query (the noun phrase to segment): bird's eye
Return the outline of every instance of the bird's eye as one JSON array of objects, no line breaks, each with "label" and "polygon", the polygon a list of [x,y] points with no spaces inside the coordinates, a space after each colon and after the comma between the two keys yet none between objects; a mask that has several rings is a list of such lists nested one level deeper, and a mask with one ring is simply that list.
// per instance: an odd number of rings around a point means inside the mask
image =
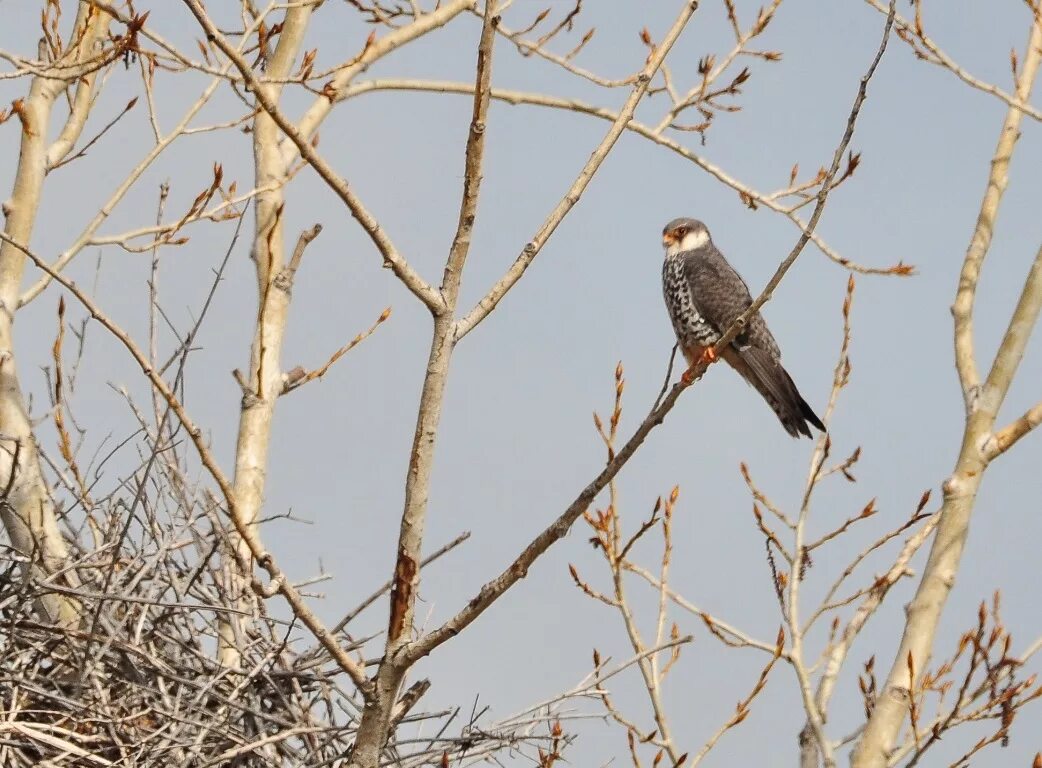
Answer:
[{"label": "bird's eye", "polygon": [[685,237],[689,230],[687,227],[679,227],[676,231],[678,237],[681,238]]}]

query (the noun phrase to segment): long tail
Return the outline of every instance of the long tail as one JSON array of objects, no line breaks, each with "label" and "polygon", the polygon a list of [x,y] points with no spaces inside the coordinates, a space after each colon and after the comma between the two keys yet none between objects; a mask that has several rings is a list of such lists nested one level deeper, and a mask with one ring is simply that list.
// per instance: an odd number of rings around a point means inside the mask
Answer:
[{"label": "long tail", "polygon": [[724,359],[750,384],[759,392],[774,411],[788,433],[794,437],[804,436],[813,437],[808,424],[824,432],[825,426],[799,392],[792,379],[779,362],[766,351],[755,347],[740,349],[732,347],[723,354]]}]

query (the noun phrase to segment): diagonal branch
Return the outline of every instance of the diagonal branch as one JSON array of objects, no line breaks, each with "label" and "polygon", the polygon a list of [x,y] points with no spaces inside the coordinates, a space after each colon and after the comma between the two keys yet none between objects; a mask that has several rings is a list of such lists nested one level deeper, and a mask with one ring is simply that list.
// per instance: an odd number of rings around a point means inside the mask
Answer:
[{"label": "diagonal branch", "polygon": [[983,393],[989,407],[994,408],[993,413],[997,412],[999,405],[1003,402],[1024,354],[1029,339],[1042,309],[1042,247],[1037,253],[1024,284],[1021,294],[986,381]]},{"label": "diagonal branch", "polygon": [[[725,185],[739,193],[741,199],[763,206],[785,217],[803,232],[808,231],[806,224],[791,206],[779,201],[777,193],[763,193],[749,186],[675,139],[655,132],[654,127],[632,119],[624,126],[626,130],[667,149],[689,161]],[[619,119],[619,113],[611,109],[592,105],[578,100],[553,96],[541,93],[520,91],[493,87],[490,98],[513,105],[526,105],[573,112],[593,117],[612,123]],[[348,89],[342,96],[344,100],[376,91],[401,91],[472,95],[474,91],[473,84],[462,82],[395,78],[359,82]],[[822,253],[845,269],[862,274],[889,275],[911,275],[911,268],[903,264],[875,267],[862,265],[842,256],[816,232],[811,231],[811,240]]]},{"label": "diagonal branch", "polygon": [[908,538],[890,569],[882,576],[876,579],[843,631],[839,639],[831,648],[827,656],[824,672],[819,681],[815,697],[816,704],[821,712],[826,712],[842,667],[854,642],[865,625],[880,606],[891,587],[905,575],[909,563],[933,532],[939,520],[939,514],[932,513],[925,525]]},{"label": "diagonal branch", "polygon": [[[339,72],[296,124],[300,134],[305,140],[310,141],[315,132],[328,115],[333,105],[341,100],[343,91],[357,75],[368,70],[373,63],[401,47],[426,34],[443,26],[465,11],[472,9],[477,5],[477,0],[454,0],[420,16],[413,22],[367,44],[364,50],[352,64]],[[299,148],[295,141],[283,150],[287,164],[292,161],[295,153]]]},{"label": "diagonal branch", "polygon": [[1005,452],[1023,437],[1042,423],[1042,400],[1004,428],[993,434],[986,444],[985,449],[986,456],[990,460]]},{"label": "diagonal branch", "polygon": [[270,580],[266,586],[255,576],[249,562],[238,563],[245,573],[251,573],[251,585],[260,596],[269,597],[276,593],[282,594],[295,615],[313,634],[364,695],[368,696],[372,688],[363,667],[349,656],[310,608],[300,593],[289,581],[239,512],[231,481],[220,467],[208,444],[203,431],[191,418],[173,390],[151,364],[147,356],[126,332],[107,316],[93,300],[70,280],[56,271],[27,247],[0,231],[0,240],[16,248],[38,267],[73,295],[94,319],[121,342],[184,427],[197,451],[200,461],[220,489],[237,532],[247,544],[254,559],[269,574]]},{"label": "diagonal branch", "polygon": [[[99,70],[92,69],[77,80],[75,95],[71,102],[71,109],[58,137],[47,149],[46,162],[48,172],[56,167],[70,152],[84,129],[90,109],[99,94],[93,91]],[[113,16],[106,13],[99,13],[98,19],[94,23],[92,33],[81,37],[76,47],[81,50],[77,58],[85,59],[94,53],[90,48],[97,39],[104,39]]]},{"label": "diagonal branch", "polygon": [[434,312],[442,311],[444,304],[442,297],[405,259],[398,251],[390,237],[384,232],[377,220],[348,185],[316,150],[303,132],[289,120],[259,81],[245,57],[239,53],[217,28],[198,0],[183,0],[209,37],[232,63],[253,92],[258,103],[278,127],[298,149],[302,157],[319,175],[343,202],[366,232],[383,257],[385,263],[411,292]]},{"label": "diagonal branch", "polygon": [[[912,22],[897,14],[895,21],[895,25],[899,31],[919,41],[933,57],[922,55],[924,60],[949,70],[959,79],[971,87],[994,96],[1014,108],[1022,111],[1035,120],[1042,121],[1042,111],[1034,107],[1018,94],[1012,95],[992,84],[979,79],[964,69],[919,28]],[[867,3],[882,13],[886,13],[886,4],[880,0],[866,0]]]},{"label": "diagonal branch", "polygon": [[496,28],[500,17],[495,14],[495,2],[487,0],[478,51],[476,81],[474,88],[473,109],[465,153],[465,163],[462,199],[457,227],[452,243],[446,265],[441,289],[446,303],[449,307],[455,307],[465,262],[469,252],[482,179],[487,114],[491,98],[491,82],[492,54]]},{"label": "diagonal branch", "polygon": [[[189,123],[209,101],[223,81],[222,76],[215,76],[207,85],[198,98],[186,111],[176,127],[153,146],[146,155],[131,171],[101,207],[74,242],[61,253],[53,263],[54,271],[60,272],[87,246],[96,243],[94,235],[104,222],[108,220],[112,212],[131,190],[139,179],[174,141],[187,132]],[[39,296],[50,283],[51,279],[50,274],[45,272],[40,278],[22,293],[18,301],[19,308],[27,304]]]},{"label": "diagonal branch", "polygon": [[[913,670],[926,670],[942,612],[955,581],[968,534],[970,520],[983,475],[987,469],[994,421],[1027,340],[1027,332],[1037,316],[1040,307],[1038,258],[1033,267],[1005,338],[982,391],[974,354],[973,337],[973,303],[981,266],[986,256],[1001,199],[1007,183],[1010,158],[1019,134],[1022,111],[1010,106],[1004,120],[975,230],[965,259],[954,306],[956,360],[967,411],[962,443],[954,470],[944,484],[944,502],[927,564],[915,595],[906,611],[907,618],[901,641],[883,689],[851,757],[852,768],[881,768],[886,765],[911,703],[915,684]],[[1042,22],[1034,18],[1017,88],[1017,95],[1027,99],[1042,59]]]},{"label": "diagonal branch", "polygon": [[496,0],[485,0],[482,28],[478,44],[472,118],[465,148],[465,169],[458,225],[446,260],[438,307],[432,310],[434,317],[430,350],[420,398],[414,435],[405,482],[405,494],[389,602],[388,625],[384,655],[374,680],[375,695],[362,713],[349,766],[375,766],[396,725],[395,709],[401,687],[410,665],[398,656],[398,651],[412,640],[415,608],[420,580],[420,558],[425,532],[431,477],[442,407],[455,343],[454,321],[463,269],[469,252],[481,185],[487,114],[490,102],[491,73],[495,28],[499,21]]},{"label": "diagonal branch", "polygon": [[566,535],[574,523],[629,460],[654,428],[659,425],[673,408],[687,385],[678,382],[671,389],[659,407],[650,412],[632,436],[605,467],[579,494],[560,516],[532,540],[508,567],[498,576],[484,585],[462,610],[439,627],[405,648],[402,652],[408,663],[412,663],[427,655],[440,645],[466,628],[507,591],[526,575],[532,564],[554,544]]},{"label": "diagonal branch", "polygon": [[[387,638],[387,656],[391,657],[401,644],[410,639],[420,575],[418,564],[424,535],[430,476],[434,456],[435,442],[454,343],[451,320],[456,307],[463,268],[469,251],[481,185],[493,47],[497,19],[494,0],[486,0],[483,26],[478,46],[475,93],[472,118],[465,151],[465,171],[458,224],[446,262],[441,290],[445,310],[436,314],[430,355],[419,404],[416,431],[407,474],[404,507],[401,520]],[[387,672],[381,667],[380,676],[396,673],[393,662]]]},{"label": "diagonal branch", "polygon": [[[1016,144],[1021,135],[1020,126],[1024,112],[1012,106],[1006,114],[991,165],[985,194],[982,201],[976,225],[964,260],[955,301],[952,310],[955,321],[955,348],[956,362],[968,415],[976,408],[980,379],[974,349],[973,305],[982,266],[989,249],[1000,204],[1008,182],[1009,167]],[[1042,32],[1038,23],[1034,23],[1015,91],[1017,99],[1025,102],[1029,99],[1040,61],[1040,47],[1042,43]]]},{"label": "diagonal branch", "polygon": [[[538,558],[568,533],[572,525],[629,460],[655,427],[662,423],[686,388],[691,385],[681,381],[674,385],[659,405],[651,411],[630,438],[604,468],[579,494],[560,516],[532,540],[503,572],[483,586],[464,608],[442,625],[403,649],[402,653],[409,664],[425,656],[467,627],[523,577]],[[719,350],[734,340],[752,315],[769,300],[783,277],[807,245],[822,214],[833,182],[854,132],[857,120],[867,95],[867,87],[885,50],[890,28],[888,23],[887,34],[870,67],[860,82],[858,92],[846,123],[843,135],[835,151],[832,165],[824,180],[806,230],[751,307],[725,332],[716,346]],[[706,367],[703,363],[692,378],[692,383],[700,378]]]},{"label": "diagonal branch", "polygon": [[546,219],[536,234],[524,247],[521,253],[504,275],[486,294],[470,312],[456,323],[455,334],[457,340],[463,337],[485,319],[518,281],[537,256],[549,238],[578,201],[632,118],[639,103],[646,93],[651,81],[697,8],[698,0],[688,0],[675,21],[638,76],[636,84],[605,137],[593,152],[571,187]]},{"label": "diagonal branch", "polygon": [[[55,505],[41,467],[40,456],[18,374],[13,327],[26,258],[13,242],[30,242],[42,201],[47,169],[47,141],[56,102],[76,80],[80,81],[77,99],[70,108],[70,121],[78,123],[85,119],[83,94],[90,92],[99,60],[94,59],[94,47],[107,36],[111,18],[97,9],[81,4],[77,9],[70,42],[66,45],[55,39],[51,57],[61,70],[59,76],[41,73],[32,77],[26,97],[15,101],[5,116],[17,115],[20,129],[15,140],[19,146],[18,159],[12,178],[10,197],[2,203],[5,241],[0,244],[0,431],[3,435],[3,448],[0,453],[0,483],[5,489],[0,498],[0,520],[14,550],[23,558],[26,579],[42,581],[48,577],[57,577],[70,587],[78,587],[77,571],[70,567],[68,546],[60,530]],[[67,628],[75,626],[80,619],[80,605],[77,601],[53,592],[41,594],[34,599],[36,616]],[[48,12],[44,10],[44,26],[46,31]],[[79,134],[74,125],[67,130]]]},{"label": "diagonal branch", "polygon": [[775,289],[810,239],[822,214],[830,191],[852,137],[860,111],[867,97],[867,87],[875,72],[887,47],[893,20],[892,14],[887,20],[882,41],[870,66],[860,81],[858,90],[841,140],[834,153],[833,160],[816,196],[817,202],[805,229],[796,245],[757,298],[717,343],[715,346],[718,351],[735,339],[748,321],[771,297]]},{"label": "diagonal branch", "polygon": [[[276,403],[283,389],[281,358],[291,301],[291,286],[305,247],[320,232],[321,226],[301,235],[298,247],[287,266],[283,219],[285,205],[284,186],[289,173],[278,149],[279,130],[267,114],[258,111],[253,121],[252,132],[255,187],[272,187],[258,194],[255,203],[254,232],[251,253],[254,269],[257,309],[250,348],[250,362],[239,411],[233,482],[233,489],[240,517],[253,531],[259,542],[259,525],[268,475],[268,458]],[[266,61],[267,72],[277,78],[289,73],[306,34],[315,7],[305,4],[288,9],[282,19],[277,43]],[[222,618],[218,656],[223,666],[239,668],[248,633],[248,624],[238,616]],[[258,94],[278,103],[285,86],[266,83],[258,89]],[[228,580],[229,589],[237,596],[246,592],[242,576],[233,572]],[[241,561],[249,562],[251,548],[233,536],[232,541]]]}]

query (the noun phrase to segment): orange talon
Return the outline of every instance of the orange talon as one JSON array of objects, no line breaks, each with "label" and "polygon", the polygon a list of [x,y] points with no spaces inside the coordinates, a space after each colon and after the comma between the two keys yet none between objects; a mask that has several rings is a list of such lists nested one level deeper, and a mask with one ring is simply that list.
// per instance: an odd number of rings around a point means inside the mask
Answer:
[{"label": "orange talon", "polygon": [[710,346],[703,349],[701,353],[687,370],[682,374],[681,379],[682,383],[686,386],[690,386],[706,368],[718,359],[718,355],[713,347]]}]

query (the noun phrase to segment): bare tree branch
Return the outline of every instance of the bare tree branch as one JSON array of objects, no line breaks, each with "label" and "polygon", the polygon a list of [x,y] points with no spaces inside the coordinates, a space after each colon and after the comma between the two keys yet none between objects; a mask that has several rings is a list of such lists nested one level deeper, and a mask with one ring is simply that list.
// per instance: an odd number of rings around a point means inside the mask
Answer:
[{"label": "bare tree branch", "polygon": [[258,103],[277,126],[296,146],[302,158],[312,167],[345,204],[366,232],[383,257],[385,263],[414,295],[426,304],[432,312],[443,312],[444,302],[440,294],[415,271],[398,251],[379,223],[349,186],[316,150],[303,132],[288,119],[258,81],[245,57],[238,52],[216,27],[198,0],[183,0],[208,35],[232,63],[254,92]]},{"label": "bare tree branch", "polygon": [[536,257],[551,235],[578,201],[633,116],[637,106],[647,91],[651,81],[698,6],[697,0],[687,0],[681,12],[638,76],[637,82],[605,137],[593,152],[574,183],[504,275],[485,295],[471,311],[456,323],[455,336],[457,340],[466,335],[494,310],[496,306],[521,277]]},{"label": "bare tree branch", "polygon": [[[224,497],[228,512],[238,534],[247,545],[253,558],[268,574],[270,581],[264,585],[255,575],[251,575],[251,583],[255,592],[263,597],[270,597],[277,593],[283,595],[296,617],[308,628],[364,695],[372,689],[362,667],[344,651],[307,604],[301,594],[290,582],[239,512],[232,484],[214,457],[201,428],[195,424],[172,389],[150,364],[147,356],[126,332],[110,319],[90,297],[69,280],[49,266],[43,259],[5,233],[0,232],[0,240],[24,253],[38,268],[46,272],[78,300],[94,319],[122,343],[154,387],[167,403],[188,434],[198,453],[201,463],[213,479]],[[253,573],[251,563],[239,563],[245,573]]]},{"label": "bare tree branch", "polygon": [[[929,661],[939,619],[954,582],[964,548],[976,496],[989,461],[987,445],[998,412],[1042,304],[1038,258],[1033,267],[1012,320],[983,388],[980,383],[973,346],[973,304],[981,268],[989,247],[998,210],[1008,179],[1009,164],[1024,112],[1011,106],[1003,123],[976,226],[964,262],[953,311],[955,318],[955,355],[967,413],[962,444],[953,474],[944,482],[944,501],[927,565],[913,601],[909,604],[903,637],[883,689],[852,756],[852,768],[879,768],[885,766],[909,707],[916,681],[911,677],[910,668],[923,671]],[[1015,93],[1022,100],[1027,100],[1042,58],[1042,21],[1034,18]]]},{"label": "bare tree branch", "polygon": [[[571,526],[628,461],[654,428],[659,425],[673,408],[682,392],[690,385],[678,381],[672,388],[658,407],[651,411],[634,433],[602,471],[580,493],[564,512],[529,544],[500,575],[485,584],[463,609],[441,626],[405,648],[403,652],[409,660],[418,660],[464,629],[525,575],[533,563],[551,546],[566,535]],[[805,247],[823,212],[832,180],[838,171],[845,151],[850,141],[867,92],[867,86],[884,50],[883,45],[862,80],[831,167],[805,232],[748,310],[723,335],[715,347],[722,348],[733,341],[750,317],[770,299],[781,280]],[[705,370],[704,365],[691,381],[696,381]]]},{"label": "bare tree branch", "polygon": [[[922,45],[927,55],[912,47],[920,58],[950,71],[963,82],[973,88],[992,95],[1035,120],[1042,121],[1042,112],[1030,104],[1025,96],[1017,91],[1013,95],[992,84],[975,77],[953,59],[913,22],[899,15],[895,19],[896,28],[902,33],[903,39],[916,41]],[[879,0],[865,0],[870,6],[883,13],[887,13],[887,4]]]},{"label": "bare tree branch", "polygon": [[1000,403],[1004,401],[1014,377],[1021,362],[1031,334],[1037,322],[1042,305],[1042,247],[1040,247],[1025,280],[1020,296],[987,378],[982,395],[987,403],[986,407],[993,411],[992,425]]},{"label": "bare tree branch", "polygon": [[[256,280],[257,312],[250,352],[250,362],[240,409],[235,458],[233,489],[240,524],[250,528],[255,539],[261,541],[258,527],[267,481],[268,456],[275,406],[284,389],[281,356],[290,307],[292,282],[305,247],[318,233],[302,235],[291,264],[287,264],[283,228],[284,182],[289,172],[278,148],[279,129],[267,113],[261,112],[255,116],[252,133],[256,188],[268,188],[256,197],[253,245],[251,251]],[[277,43],[265,66],[276,78],[288,75],[300,49],[315,5],[301,4],[288,9],[283,17]],[[219,658],[229,668],[239,667],[247,627],[239,617],[231,617],[223,628]],[[283,86],[267,84],[258,87],[257,96],[278,104]],[[252,548],[247,542],[237,542],[239,562],[249,562]],[[229,584],[235,594],[244,592],[243,579],[251,570],[240,576],[233,574]]]},{"label": "bare tree branch", "polygon": [[[1024,112],[1012,106],[1006,114],[990,169],[986,192],[982,201],[976,225],[964,261],[958,289],[952,310],[955,321],[955,345],[956,361],[968,416],[976,409],[979,395],[980,379],[974,349],[973,307],[981,269],[991,243],[997,215],[1008,181],[1008,172],[1014,149],[1021,134],[1020,125]],[[1025,54],[1023,65],[1016,89],[1017,99],[1026,100],[1030,95],[1040,61],[1039,46],[1042,41],[1039,25],[1034,23]]]},{"label": "bare tree branch", "polygon": [[[87,5],[79,5],[69,46],[61,51],[59,41],[52,40],[52,55],[69,68],[56,78],[39,75],[33,77],[27,98],[17,100],[12,108],[21,123],[19,157],[10,198],[4,202],[5,229],[0,250],[0,431],[5,437],[0,455],[0,476],[6,489],[0,502],[0,518],[15,549],[28,560],[27,573],[38,578],[65,571],[70,553],[61,533],[49,493],[40,468],[39,457],[15,363],[13,326],[26,259],[14,242],[29,242],[34,229],[48,166],[48,136],[54,103],[77,79],[80,83],[68,121],[54,146],[55,155],[64,153],[65,144],[79,137],[96,72],[93,66],[94,44],[105,38],[112,17]],[[79,619],[77,601],[57,594],[40,595],[36,608],[39,616],[71,628]],[[74,571],[64,574],[70,587],[79,585]]]},{"label": "bare tree branch", "polygon": [[[421,15],[412,22],[368,43],[357,59],[338,72],[322,95],[318,97],[297,123],[301,138],[310,141],[334,104],[342,100],[344,91],[357,75],[367,70],[373,63],[416,39],[443,26],[465,11],[475,9],[478,0],[453,0],[440,5],[432,11]],[[292,143],[284,148],[284,158],[289,164],[297,152],[302,152],[300,145],[290,136]]]},{"label": "bare tree branch", "polygon": [[[791,206],[780,199],[783,195],[778,192],[766,193],[749,186],[675,139],[655,132],[654,127],[632,119],[624,126],[626,130],[667,149],[692,163],[738,193],[747,204],[761,205],[783,216],[803,232],[808,232],[807,224]],[[492,99],[515,105],[529,105],[583,114],[613,123],[619,119],[619,112],[607,108],[590,105],[578,100],[561,98],[539,93],[533,93],[492,87],[491,94]],[[408,91],[473,95],[473,85],[465,83],[408,79],[382,79],[357,83],[345,91],[343,99],[378,91]],[[817,231],[811,231],[811,240],[824,255],[845,269],[863,274],[908,276],[914,272],[913,268],[902,263],[886,266],[867,266],[840,255]]]},{"label": "bare tree branch", "polygon": [[993,459],[1006,451],[1019,440],[1042,423],[1042,402],[1039,402],[1014,421],[994,434],[988,440],[985,446],[985,453],[989,461]]},{"label": "bare tree branch", "polygon": [[[405,488],[405,502],[401,522],[389,619],[386,654],[389,659],[410,639],[420,573],[419,560],[423,539],[431,470],[438,426],[454,341],[450,324],[438,318],[435,325],[427,371],[421,395],[417,423]],[[495,27],[498,22],[494,1],[490,0],[486,5],[477,55],[475,96],[465,152],[463,190],[457,227],[445,265],[441,294],[450,313],[455,310],[464,265],[469,252],[481,186]]]}]

